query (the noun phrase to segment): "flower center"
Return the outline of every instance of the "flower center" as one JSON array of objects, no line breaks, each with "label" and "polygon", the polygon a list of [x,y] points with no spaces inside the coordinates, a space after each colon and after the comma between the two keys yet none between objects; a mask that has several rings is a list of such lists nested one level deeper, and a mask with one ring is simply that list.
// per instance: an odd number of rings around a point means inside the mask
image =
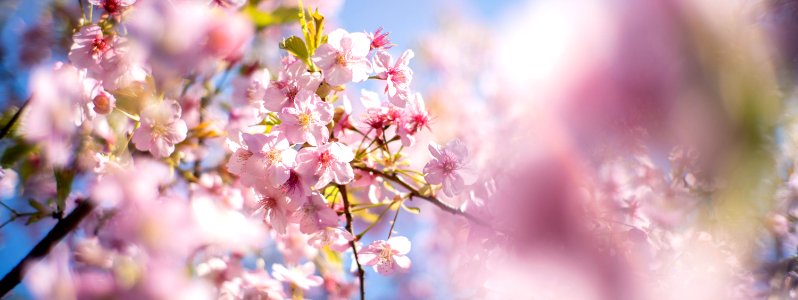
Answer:
[{"label": "flower center", "polygon": [[281,151],[280,151],[276,149],[272,149],[265,153],[267,155],[265,155],[270,164],[273,165],[281,161]]},{"label": "flower center", "polygon": [[329,151],[323,151],[319,156],[319,164],[326,168],[327,167],[332,163],[334,159],[333,158]]},{"label": "flower center", "polygon": [[91,53],[92,57],[96,59],[110,48],[110,46],[107,41],[102,37],[103,36],[99,34],[92,40],[92,44]]},{"label": "flower center", "polygon": [[151,128],[152,135],[155,137],[161,137],[165,136],[168,132],[168,128],[165,125],[161,124],[153,124]]},{"label": "flower center", "polygon": [[447,156],[448,157],[445,157],[442,163],[442,167],[445,174],[450,174],[457,170],[457,163],[452,159]]},{"label": "flower center", "polygon": [[263,197],[259,202],[263,209],[264,208],[266,210],[270,210],[275,208],[277,206],[277,202],[275,198],[271,197]]},{"label": "flower center", "polygon": [[308,113],[303,113],[298,115],[298,121],[299,125],[306,129],[310,126],[313,120],[312,115]]},{"label": "flower center", "polygon": [[104,5],[103,6],[105,10],[109,13],[113,14],[119,12],[120,8],[120,5],[119,0],[106,0]]},{"label": "flower center", "polygon": [[348,63],[346,58],[345,55],[341,54],[337,54],[339,55],[336,58],[336,62],[337,64],[345,67]]},{"label": "flower center", "polygon": [[389,245],[385,245],[379,254],[380,260],[385,261],[390,261],[393,253],[391,248]]}]

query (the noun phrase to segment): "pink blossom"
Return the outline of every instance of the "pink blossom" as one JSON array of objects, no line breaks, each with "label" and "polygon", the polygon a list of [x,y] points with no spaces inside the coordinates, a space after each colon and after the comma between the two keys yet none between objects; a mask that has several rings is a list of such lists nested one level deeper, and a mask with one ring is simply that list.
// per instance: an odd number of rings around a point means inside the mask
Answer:
[{"label": "pink blossom", "polygon": [[382,32],[383,28],[379,27],[374,33],[369,35],[370,41],[371,39],[370,48],[372,50],[377,49],[381,49],[386,50],[394,46],[394,45],[390,43],[390,39],[388,38],[389,32]]},{"label": "pink blossom", "polygon": [[323,280],[321,277],[314,275],[315,271],[315,267],[312,262],[308,262],[300,266],[295,266],[288,268],[280,264],[275,264],[272,266],[273,274],[272,272],[274,278],[280,281],[289,283],[304,290],[307,290],[313,287],[322,285]]},{"label": "pink blossom", "polygon": [[259,111],[264,112],[263,102],[265,93],[270,80],[270,72],[266,69],[261,69],[253,72],[249,75],[237,78],[233,82],[233,101],[239,104],[250,105],[259,109]]},{"label": "pink blossom", "polygon": [[279,117],[283,122],[277,127],[288,139],[290,143],[294,144],[307,142],[309,144],[315,146],[325,143],[329,137],[329,131],[326,125],[332,121],[333,117],[333,106],[329,103],[322,101],[315,93],[303,90],[296,96],[296,100],[293,106],[284,108],[280,113]]},{"label": "pink blossom", "polygon": [[420,93],[416,93],[408,102],[403,112],[403,114],[398,126],[397,133],[402,140],[402,144],[406,147],[411,147],[414,143],[414,135],[424,128],[429,128],[430,120],[430,116],[426,110],[424,101],[422,96]]},{"label": "pink blossom", "polygon": [[157,157],[168,157],[175,149],[175,145],[185,139],[187,135],[187,127],[185,122],[180,118],[181,112],[180,106],[176,102],[169,100],[165,100],[159,104],[152,104],[143,109],[140,115],[140,126],[134,132],[132,140],[138,150],[143,151],[148,151]]},{"label": "pink blossom", "polygon": [[370,50],[371,41],[366,34],[357,32],[355,33],[349,33],[342,29],[338,29],[328,34],[328,42],[320,46],[316,51],[313,60],[323,71],[325,81],[331,85],[336,86],[345,84],[351,82],[361,82],[367,80],[372,70],[371,65],[366,57]]},{"label": "pink blossom", "polygon": [[379,94],[366,90],[361,90],[361,102],[366,109],[366,113],[361,125],[359,127],[365,132],[373,134],[375,138],[381,138],[383,132],[386,128],[396,124],[402,117],[402,110],[399,108],[386,102],[380,100]]},{"label": "pink blossom", "polygon": [[16,190],[16,187],[19,182],[19,177],[17,173],[12,169],[8,169],[0,168],[0,199],[4,198],[8,198],[14,195]]},{"label": "pink blossom", "polygon": [[264,107],[271,111],[279,112],[284,108],[293,106],[296,98],[300,91],[305,91],[315,93],[321,82],[321,76],[317,73],[311,73],[307,71],[307,67],[302,61],[296,60],[291,63],[284,65],[284,69],[280,71],[277,80],[271,82],[265,92],[264,99]]},{"label": "pink blossom", "polygon": [[297,213],[297,218],[299,219],[300,229],[302,233],[310,234],[318,232],[328,227],[333,227],[338,225],[338,217],[334,210],[330,208],[321,195],[317,193],[312,193],[310,196],[306,197],[306,200]]},{"label": "pink blossom", "polygon": [[259,195],[260,200],[258,202],[259,207],[255,213],[263,212],[264,221],[269,223],[279,234],[286,234],[286,229],[293,216],[295,211],[302,205],[306,198],[298,198],[292,199],[287,197],[283,192],[278,189],[270,188],[259,188]]},{"label": "pink blossom", "polygon": [[405,237],[401,236],[397,236],[386,240],[378,240],[367,246],[359,252],[359,258],[363,265],[372,266],[375,271],[382,275],[389,275],[394,274],[397,270],[401,272],[406,272],[411,266],[411,261],[406,255],[411,250],[411,242]]},{"label": "pink blossom", "polygon": [[277,187],[286,182],[289,178],[289,170],[294,166],[294,162],[296,155],[296,151],[290,147],[289,143],[277,133],[265,134],[247,134],[245,133],[241,135],[243,142],[240,148],[236,149],[227,164],[228,171],[240,177],[242,184],[252,187],[264,186]]},{"label": "pink blossom", "polygon": [[27,141],[42,145],[44,156],[48,163],[57,166],[63,166],[71,159],[72,147],[72,139],[76,131],[76,125],[80,123],[81,116],[79,108],[79,104],[83,103],[83,96],[82,83],[77,69],[70,65],[59,64],[53,69],[38,69],[33,72],[30,81],[30,89],[32,94],[21,121],[21,134]]},{"label": "pink blossom", "polygon": [[88,0],[89,3],[93,5],[102,7],[107,12],[112,15],[118,15],[124,10],[128,7],[136,3],[137,0]]},{"label": "pink blossom", "polygon": [[387,51],[378,51],[375,56],[374,63],[374,69],[379,79],[386,80],[385,92],[388,96],[391,103],[400,107],[404,107],[409,97],[409,86],[412,80],[413,72],[408,66],[409,62],[414,56],[414,51],[407,49],[394,63],[392,57]]},{"label": "pink blossom", "polygon": [[467,166],[468,150],[464,144],[459,140],[450,141],[444,148],[433,142],[428,147],[433,159],[426,164],[423,170],[427,182],[431,184],[442,184],[442,190],[446,196],[452,197],[462,192],[466,185],[473,183],[475,177],[470,171]]},{"label": "pink blossom", "polygon": [[354,173],[352,168],[348,163],[354,159],[354,153],[347,145],[337,142],[333,142],[317,147],[309,147],[301,149],[297,157],[297,169],[299,173],[316,178],[316,182],[312,187],[316,189],[321,189],[329,183],[334,182],[338,184],[346,184],[350,182],[354,179]]},{"label": "pink blossom", "polygon": [[228,13],[214,14],[212,20],[208,25],[206,34],[205,47],[208,52],[216,57],[225,59],[231,61],[238,59],[242,56],[242,51],[246,43],[252,36],[254,32],[251,22],[244,14],[232,13]]},{"label": "pink blossom", "polygon": [[99,70],[101,62],[107,51],[112,51],[115,46],[115,40],[113,35],[109,36],[104,36],[102,30],[99,26],[91,24],[83,27],[73,35],[73,42],[68,56],[73,65],[79,68],[83,68],[93,70]]},{"label": "pink blossom", "polygon": [[342,252],[350,248],[350,241],[354,240],[354,236],[349,232],[340,228],[332,227],[328,227],[323,230],[314,234],[307,243],[317,248],[321,248],[328,245],[332,250]]},{"label": "pink blossom", "polygon": [[93,110],[95,113],[104,115],[108,114],[115,108],[116,104],[116,98],[110,93],[106,91],[99,85],[95,96],[92,98]]}]

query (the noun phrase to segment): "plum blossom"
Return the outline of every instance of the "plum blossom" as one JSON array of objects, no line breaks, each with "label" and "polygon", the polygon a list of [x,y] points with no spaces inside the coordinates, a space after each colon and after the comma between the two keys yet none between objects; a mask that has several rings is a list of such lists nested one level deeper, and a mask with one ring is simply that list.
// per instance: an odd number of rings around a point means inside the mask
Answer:
[{"label": "plum blossom", "polygon": [[411,250],[411,243],[406,237],[400,236],[392,237],[387,240],[378,240],[359,251],[359,258],[363,264],[369,266],[373,266],[374,271],[382,275],[390,275],[395,273],[396,271],[405,272],[411,267],[411,261],[406,255]]},{"label": "plum blossom", "polygon": [[187,135],[187,127],[185,121],[180,119],[181,113],[181,108],[176,102],[169,100],[165,100],[158,104],[152,104],[143,109],[140,115],[140,126],[134,131],[132,140],[138,150],[143,151],[148,151],[157,157],[168,157],[175,149],[175,145],[185,139]]},{"label": "plum blossom", "polygon": [[307,67],[301,60],[295,60],[292,62],[284,65],[284,69],[279,72],[278,79],[269,83],[264,96],[264,107],[271,111],[279,112],[284,108],[293,106],[296,98],[300,91],[305,91],[315,93],[321,82],[321,78],[319,73],[311,73],[307,71]]},{"label": "plum blossom", "polygon": [[350,247],[350,241],[354,240],[355,237],[349,232],[340,228],[328,227],[323,230],[316,233],[308,240],[309,244],[317,248],[321,248],[328,245],[332,250],[342,252],[346,250]]},{"label": "plum blossom", "polygon": [[314,275],[315,267],[312,262],[307,262],[299,266],[295,266],[287,268],[280,264],[275,264],[272,266],[273,274],[272,272],[274,278],[280,281],[289,283],[304,290],[309,290],[311,287],[320,286],[324,280],[321,277]]},{"label": "plum blossom", "polygon": [[297,157],[297,169],[299,173],[316,178],[313,188],[320,189],[332,182],[339,184],[346,184],[350,182],[354,179],[354,172],[352,168],[349,164],[354,158],[354,153],[347,145],[337,142],[333,142],[317,147],[309,147],[301,149]]},{"label": "plum blossom", "polygon": [[73,35],[73,44],[68,55],[69,59],[75,67],[86,69],[95,70],[99,70],[101,63],[107,52],[112,51],[115,46],[115,39],[113,35],[104,35],[101,28],[96,25],[92,24],[82,27],[79,31]]},{"label": "plum blossom", "polygon": [[305,203],[302,205],[297,213],[297,217],[300,225],[300,229],[302,233],[310,234],[318,232],[328,227],[333,227],[337,225],[338,221],[338,217],[334,210],[330,208],[324,200],[322,196],[317,193],[314,193],[307,197]]},{"label": "plum blossom", "polygon": [[446,196],[453,197],[463,191],[464,187],[474,182],[475,177],[467,166],[468,150],[464,144],[459,139],[449,142],[444,148],[433,142],[429,145],[428,149],[433,157],[425,166],[423,170],[427,182],[431,184],[442,184],[442,190]]},{"label": "plum blossom", "polygon": [[412,96],[404,109],[402,117],[398,125],[397,134],[401,138],[403,146],[408,147],[414,145],[414,135],[424,128],[429,128],[430,120],[430,116],[426,110],[424,101],[422,96],[419,92]]},{"label": "plum blossom", "polygon": [[323,71],[325,81],[331,85],[336,86],[345,84],[351,82],[361,82],[367,80],[369,74],[372,70],[371,64],[366,57],[370,50],[371,39],[364,33],[349,33],[342,29],[338,29],[329,33],[327,43],[322,45],[316,50],[313,60]]},{"label": "plum blossom", "polygon": [[390,102],[399,107],[404,107],[410,94],[409,87],[412,80],[413,72],[408,66],[409,62],[414,56],[414,52],[408,49],[394,62],[392,57],[387,51],[378,51],[375,56],[374,63],[374,69],[379,79],[386,80],[386,84],[384,92],[388,95]]},{"label": "plum blossom", "polygon": [[293,106],[284,108],[280,113],[279,116],[283,123],[278,126],[281,132],[286,136],[290,143],[294,144],[307,142],[309,144],[314,146],[326,143],[329,137],[329,130],[326,125],[332,121],[333,115],[333,106],[329,103],[322,101],[314,92],[302,91],[296,96],[296,100]]},{"label": "plum blossom", "polygon": [[297,153],[284,138],[277,133],[265,134],[250,134],[244,133],[240,135],[243,143],[240,147],[236,149],[227,164],[227,170],[240,177],[243,185],[252,187],[261,186],[277,187],[289,180],[290,170],[294,165],[294,161]]}]

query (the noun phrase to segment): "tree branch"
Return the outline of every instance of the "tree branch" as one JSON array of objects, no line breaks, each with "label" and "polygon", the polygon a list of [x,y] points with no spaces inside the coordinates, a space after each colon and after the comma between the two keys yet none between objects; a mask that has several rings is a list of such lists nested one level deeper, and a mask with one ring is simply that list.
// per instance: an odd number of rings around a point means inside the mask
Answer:
[{"label": "tree branch", "polygon": [[[350,209],[350,205],[345,185],[338,185],[338,189],[339,189],[342,196],[344,207],[344,212],[346,219],[346,229],[354,236],[356,236],[352,226],[353,220],[352,215]],[[365,300],[365,273],[359,261],[356,245],[357,238],[349,242],[354,255],[354,259],[358,269],[358,277],[360,285],[360,299]]]},{"label": "tree branch", "polygon": [[452,214],[460,215],[473,222],[479,225],[491,228],[489,224],[477,217],[447,204],[432,196],[424,195],[415,188],[394,174],[388,174],[382,171],[373,168],[362,166],[353,165],[352,167],[361,170],[371,172],[384,178],[400,185],[410,191],[411,197],[421,198],[437,206],[441,209]]},{"label": "tree branch", "polygon": [[85,217],[89,215],[94,209],[96,205],[91,201],[86,199],[79,202],[76,208],[65,218],[59,221],[35,247],[8,273],[4,276],[0,282],[0,298],[5,295],[21,282],[24,276],[25,268],[28,264],[47,255],[55,245],[69,233],[73,231]]},{"label": "tree branch", "polygon": [[5,125],[1,130],[0,128],[0,139],[2,139],[6,137],[10,131],[12,127],[16,124],[22,114],[23,111],[26,107],[30,101],[30,98],[23,103],[23,104],[12,117]]},{"label": "tree branch", "polygon": [[[360,282],[360,300],[366,300],[366,272],[363,271],[363,267],[360,263],[360,260],[357,256],[357,239],[353,239],[349,243],[350,246],[352,246],[352,251],[355,255],[355,263],[357,266],[357,277]],[[338,185],[338,188],[341,192],[341,196],[344,201],[344,214],[346,217],[346,230],[354,236],[356,232],[352,228],[352,212],[350,209],[349,196],[346,192],[346,185]]]}]

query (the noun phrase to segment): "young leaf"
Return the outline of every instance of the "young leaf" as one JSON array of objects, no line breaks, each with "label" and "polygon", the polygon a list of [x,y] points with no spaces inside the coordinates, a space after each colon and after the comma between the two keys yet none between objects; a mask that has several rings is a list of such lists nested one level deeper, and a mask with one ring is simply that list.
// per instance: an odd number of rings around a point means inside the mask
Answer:
[{"label": "young leaf", "polygon": [[309,66],[311,65],[310,56],[308,52],[304,41],[300,38],[296,36],[292,36],[283,40],[279,45],[280,48],[285,50],[299,59]]},{"label": "young leaf", "polygon": [[271,26],[291,23],[299,20],[298,13],[299,15],[299,9],[295,7],[279,7],[272,11],[268,12],[258,10],[253,6],[248,6],[242,11],[246,14],[248,14],[258,30]]},{"label": "young leaf", "polygon": [[57,193],[56,204],[57,208],[57,212],[62,213],[64,212],[66,203],[66,199],[70,192],[73,179],[75,174],[74,171],[68,170],[57,170],[53,173],[55,173]]}]

